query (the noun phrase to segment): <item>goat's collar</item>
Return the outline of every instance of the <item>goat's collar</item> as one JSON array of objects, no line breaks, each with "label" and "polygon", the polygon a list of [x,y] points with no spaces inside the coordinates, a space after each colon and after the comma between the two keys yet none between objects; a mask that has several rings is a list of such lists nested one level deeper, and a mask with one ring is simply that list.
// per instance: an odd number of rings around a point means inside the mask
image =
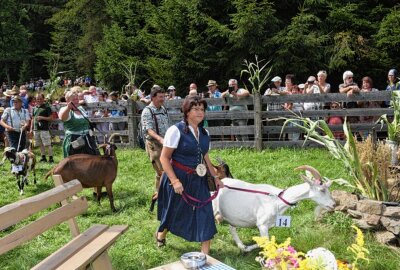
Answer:
[{"label": "goat's collar", "polygon": [[24,165],[25,163],[26,157],[24,153],[20,152],[16,153],[16,158],[14,164],[17,165]]},{"label": "goat's collar", "polygon": [[283,190],[278,194],[278,198],[287,205],[291,206],[295,206],[297,205],[297,201],[296,203],[291,203],[284,199],[283,196],[283,195],[286,190],[287,189]]}]

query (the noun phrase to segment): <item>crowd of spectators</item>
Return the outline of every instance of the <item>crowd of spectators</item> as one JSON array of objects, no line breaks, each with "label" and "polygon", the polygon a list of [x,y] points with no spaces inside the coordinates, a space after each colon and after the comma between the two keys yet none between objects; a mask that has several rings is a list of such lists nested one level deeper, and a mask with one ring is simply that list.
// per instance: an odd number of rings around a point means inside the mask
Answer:
[{"label": "crowd of spectators", "polygon": [[[263,95],[303,95],[335,92],[344,93],[349,96],[362,92],[373,92],[378,91],[374,86],[372,77],[364,76],[357,84],[354,78],[354,74],[350,71],[344,71],[343,76],[343,82],[335,88],[328,81],[328,75],[326,71],[322,70],[315,75],[310,75],[305,82],[298,81],[293,74],[287,74],[284,80],[279,76],[274,76]],[[108,92],[99,87],[94,86],[92,79],[88,76],[83,76],[72,80],[68,78],[59,78],[59,85],[65,87],[67,93],[72,85],[79,86],[78,95],[80,105],[104,101],[118,103],[119,100],[129,100],[140,101],[147,105],[151,102],[150,96],[134,85],[128,84],[125,88],[125,92],[121,93],[114,91]],[[22,101],[22,107],[30,112],[30,119],[34,119],[33,109],[36,105],[36,94],[44,92],[47,82],[40,78],[18,86],[13,81],[9,84],[3,81],[0,91],[0,116],[7,107],[13,107],[14,97],[18,96]],[[372,108],[389,107],[389,102],[349,102],[345,103],[333,102],[328,104],[315,102],[298,102],[281,104],[269,103],[264,108],[268,111],[277,111],[290,110],[295,112],[311,110],[328,109],[334,110],[344,108]],[[206,86],[198,88],[195,83],[191,83],[186,91],[178,91],[186,96],[200,96],[204,98],[218,98],[231,97],[227,100],[238,100],[250,95],[249,91],[240,87],[236,79],[231,79],[227,81],[228,88],[222,91],[215,80],[209,80]],[[103,143],[106,138],[105,133],[127,129],[126,122],[106,122],[96,123],[96,127],[100,132],[97,137],[98,143]],[[88,109],[89,118],[117,117],[126,116],[126,110],[118,109],[108,110],[104,108]],[[390,69],[387,76],[387,83],[386,91],[400,90],[400,84],[397,69]],[[225,110],[236,111],[247,111],[247,105],[235,106],[211,105],[206,110],[216,112]],[[348,121],[352,123],[374,123],[378,117],[361,116],[359,117],[349,117]],[[182,99],[177,94],[177,89],[171,84],[166,90],[165,100],[171,100]],[[339,116],[332,116],[324,120],[330,125],[341,125],[345,120]],[[212,127],[226,125],[226,120],[223,124],[222,120],[205,120],[204,125]],[[65,103],[65,97],[61,97],[53,102],[49,96],[45,96],[45,102],[53,105]],[[229,124],[233,126],[247,126],[247,119],[234,119]],[[63,129],[63,123],[49,123],[49,129]],[[301,136],[297,133],[289,133],[286,138],[290,140],[299,140]],[[248,141],[248,136],[237,135],[231,138],[240,141]],[[4,127],[0,125],[0,141],[4,141]],[[179,108],[169,108],[168,113],[180,113]],[[53,112],[52,116],[53,120],[58,119],[57,113]],[[342,133],[336,131],[335,136],[342,138]],[[281,124],[270,121],[265,121],[270,125]],[[364,132],[363,137],[369,134]]]},{"label": "crowd of spectators", "polygon": [[[294,82],[294,74],[289,74],[285,76],[285,81],[283,87],[281,77],[276,76],[271,80],[271,84],[263,95],[289,95],[331,93],[333,88],[327,81],[327,72],[322,70],[317,73],[317,79],[314,75],[309,76],[306,82],[296,85]],[[287,110],[291,110],[295,112],[311,110],[328,109],[336,110],[343,108],[366,108],[364,109],[388,107],[390,102],[378,102],[374,101],[370,102],[347,102],[345,103],[333,102],[326,104],[315,102],[300,102],[289,104],[267,104],[267,111]],[[345,94],[349,96],[362,92],[375,92],[380,90],[374,88],[373,79],[368,76],[363,77],[359,83],[355,82],[353,72],[348,70],[343,73],[343,82],[336,88],[337,92]],[[400,86],[397,69],[390,69],[387,76],[388,84],[386,88],[387,91],[400,90]],[[373,123],[377,121],[377,117],[365,116],[352,116],[347,119],[350,123]],[[326,119],[327,123],[333,125],[343,125],[344,119],[339,116],[332,116]],[[299,140],[298,134],[288,134],[288,140]],[[334,135],[338,138],[343,138],[343,132],[335,132]],[[360,135],[365,138],[369,132],[361,132]]]}]

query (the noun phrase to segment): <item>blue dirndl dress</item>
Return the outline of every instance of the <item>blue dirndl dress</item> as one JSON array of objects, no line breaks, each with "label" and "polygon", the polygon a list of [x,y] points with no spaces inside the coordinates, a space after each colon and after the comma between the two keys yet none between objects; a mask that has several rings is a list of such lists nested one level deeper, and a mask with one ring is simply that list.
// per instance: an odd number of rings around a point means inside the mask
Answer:
[{"label": "blue dirndl dress", "polygon": [[[217,232],[213,214],[212,204],[211,202],[200,208],[196,208],[186,203],[181,195],[175,193],[173,188],[165,172],[162,177],[158,195],[158,220],[160,220],[160,226],[158,230],[160,232],[166,229],[175,235],[179,236],[188,241],[199,242],[203,242],[212,239]],[[208,134],[203,134],[201,130],[199,132],[199,143],[191,131],[185,132],[185,124],[183,121],[176,124],[180,132],[180,140],[178,146],[172,154],[172,159],[181,164],[194,170],[200,162],[202,157],[208,152],[210,141]],[[182,183],[185,193],[202,201],[206,201],[210,196],[206,176],[201,177],[195,173],[189,173],[179,168],[173,166],[173,170]]]}]

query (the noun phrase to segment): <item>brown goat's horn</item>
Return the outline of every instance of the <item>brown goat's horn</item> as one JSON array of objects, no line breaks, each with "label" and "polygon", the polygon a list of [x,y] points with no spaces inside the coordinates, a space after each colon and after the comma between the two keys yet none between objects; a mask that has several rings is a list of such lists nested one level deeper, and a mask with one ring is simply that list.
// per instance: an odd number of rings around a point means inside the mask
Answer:
[{"label": "brown goat's horn", "polygon": [[310,172],[316,180],[321,181],[322,181],[322,178],[319,172],[314,168],[308,165],[303,165],[298,167],[294,170],[305,170]]},{"label": "brown goat's horn", "polygon": [[111,136],[109,138],[108,143],[110,143],[114,141],[114,137],[117,136],[121,136],[120,133],[115,133],[111,134]]}]

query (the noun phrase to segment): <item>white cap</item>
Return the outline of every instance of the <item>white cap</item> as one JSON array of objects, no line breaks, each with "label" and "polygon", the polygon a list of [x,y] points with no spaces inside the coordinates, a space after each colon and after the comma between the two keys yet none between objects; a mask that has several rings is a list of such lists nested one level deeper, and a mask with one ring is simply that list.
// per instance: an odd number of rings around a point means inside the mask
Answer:
[{"label": "white cap", "polygon": [[299,84],[298,87],[301,88],[305,88],[305,84]]},{"label": "white cap", "polygon": [[277,76],[275,76],[271,81],[273,82],[282,81],[281,77]]},{"label": "white cap", "polygon": [[308,76],[310,77],[306,80],[309,82],[314,82],[316,80],[315,76]]},{"label": "white cap", "polygon": [[172,85],[171,84],[168,88],[168,90],[175,90],[176,88]]}]

